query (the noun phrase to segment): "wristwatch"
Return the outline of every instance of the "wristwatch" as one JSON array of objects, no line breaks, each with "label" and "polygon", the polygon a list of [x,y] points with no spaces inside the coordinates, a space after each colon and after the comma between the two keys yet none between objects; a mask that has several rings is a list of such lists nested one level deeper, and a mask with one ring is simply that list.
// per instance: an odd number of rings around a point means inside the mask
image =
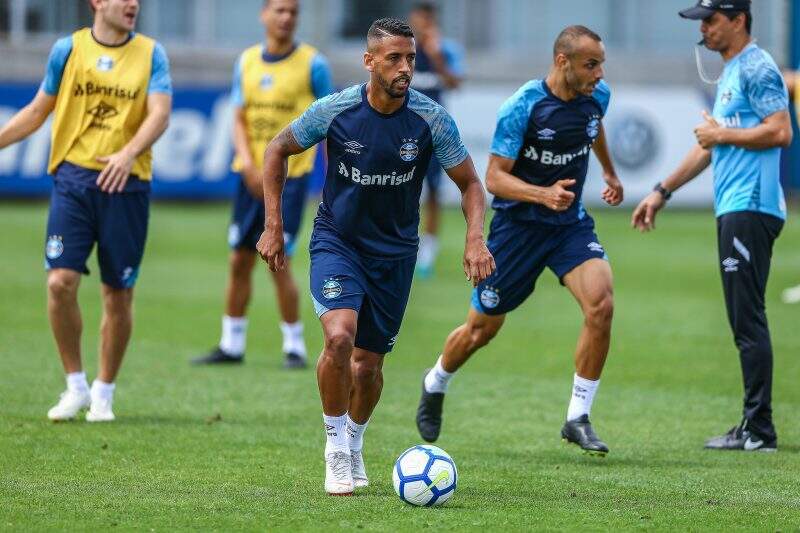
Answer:
[{"label": "wristwatch", "polygon": [[664,200],[664,201],[668,201],[671,197],[672,193],[662,186],[663,185],[659,182],[654,186],[653,191],[659,192],[662,196]]}]

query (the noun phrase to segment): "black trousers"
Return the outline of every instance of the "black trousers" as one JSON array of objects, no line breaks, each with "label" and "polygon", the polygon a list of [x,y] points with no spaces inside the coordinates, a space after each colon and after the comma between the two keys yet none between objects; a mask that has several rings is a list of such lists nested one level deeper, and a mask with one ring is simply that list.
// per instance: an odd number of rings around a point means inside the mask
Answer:
[{"label": "black trousers", "polygon": [[775,440],[776,434],[772,419],[771,397],[772,391],[773,355],[765,308],[765,292],[770,268],[773,245],[785,222],[779,218],[758,212],[744,211],[725,214],[717,219],[718,244],[722,281],[728,317],[736,345],[739,351],[744,384],[744,400],[743,413],[747,429],[767,441]]}]

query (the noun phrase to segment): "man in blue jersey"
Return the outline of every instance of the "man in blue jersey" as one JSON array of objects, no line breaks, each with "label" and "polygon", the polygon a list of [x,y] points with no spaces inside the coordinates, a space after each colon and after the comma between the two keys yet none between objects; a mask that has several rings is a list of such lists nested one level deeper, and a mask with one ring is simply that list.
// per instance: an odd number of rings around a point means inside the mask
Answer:
[{"label": "man in blue jersey", "polygon": [[285,180],[287,159],[326,139],[329,162],[323,194],[311,237],[311,294],[324,332],[324,348],[316,366],[327,440],[325,449],[326,473],[324,488],[330,494],[345,495],[368,483],[362,455],[363,434],[381,393],[383,356],[392,350],[397,338],[410,291],[418,244],[419,202],[424,177],[434,155],[462,192],[462,207],[468,224],[463,264],[468,279],[475,285],[492,273],[495,264],[483,240],[484,190],[452,118],[438,104],[409,87],[414,73],[415,43],[410,26],[401,20],[386,18],[375,21],[369,29],[364,63],[371,80],[317,101],[269,144],[264,157],[265,227],[257,248],[273,272],[285,268],[285,256],[280,199]]},{"label": "man in blue jersey", "polygon": [[694,131],[698,143],[673,173],[655,186],[654,191],[642,201],[633,213],[632,224],[641,231],[654,230],[656,213],[663,207],[674,191],[697,176],[711,164],[713,169],[719,257],[728,318],[739,350],[745,390],[742,421],[727,433],[706,441],[706,449],[777,451],[777,435],[772,421],[771,400],[773,355],[765,308],[765,293],[773,245],[781,230],[786,216],[786,206],[779,180],[781,147],[790,146],[792,135],[786,86],[779,70],[770,55],[756,45],[750,34],[752,19],[749,0],[703,0],[694,7],[679,12],[682,17],[701,21],[702,42],[708,49],[719,52],[725,63],[718,87],[712,116],[703,112],[704,120]]},{"label": "man in blue jersey", "polygon": [[609,105],[610,91],[603,79],[604,48],[599,36],[584,26],[569,26],[561,32],[554,45],[554,63],[546,79],[535,79],[522,86],[500,109],[486,178],[487,189],[495,195],[489,247],[497,263],[497,271],[474,289],[467,321],[448,336],[441,356],[423,379],[423,387],[416,423],[423,439],[434,442],[441,432],[443,401],[450,379],[475,351],[489,342],[500,329],[506,316],[532,294],[538,277],[547,266],[572,293],[586,317],[575,354],[576,370],[562,438],[578,445],[589,454],[605,455],[609,448],[595,435],[588,417],[609,347],[613,308],[612,275],[606,254],[594,231],[594,222],[584,209],[581,199],[591,149],[600,161],[607,186],[601,196],[609,205],[617,205],[623,200],[623,190],[610,158],[601,121]]},{"label": "man in blue jersey", "polygon": [[[462,50],[454,41],[442,38],[437,19],[437,8],[432,2],[420,2],[413,7],[409,14],[409,23],[414,31],[417,49],[415,65],[415,74],[412,80],[412,87],[441,105],[447,90],[458,88],[461,83],[464,74]],[[442,170],[435,156],[426,176],[428,194],[425,206],[424,233],[421,235],[417,263],[417,274],[423,277],[428,277],[432,274],[438,251],[438,238],[440,222],[440,190]]]}]

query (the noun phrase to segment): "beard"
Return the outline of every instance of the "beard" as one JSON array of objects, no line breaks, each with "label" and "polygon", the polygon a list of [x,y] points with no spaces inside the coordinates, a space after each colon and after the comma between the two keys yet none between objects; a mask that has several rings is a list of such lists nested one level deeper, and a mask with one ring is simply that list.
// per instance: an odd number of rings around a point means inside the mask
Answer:
[{"label": "beard", "polygon": [[[411,77],[403,75],[399,76],[393,80],[391,82],[378,74],[377,79],[379,84],[390,97],[395,98],[404,98],[410,86]],[[404,81],[408,82],[405,86],[400,84]]]}]

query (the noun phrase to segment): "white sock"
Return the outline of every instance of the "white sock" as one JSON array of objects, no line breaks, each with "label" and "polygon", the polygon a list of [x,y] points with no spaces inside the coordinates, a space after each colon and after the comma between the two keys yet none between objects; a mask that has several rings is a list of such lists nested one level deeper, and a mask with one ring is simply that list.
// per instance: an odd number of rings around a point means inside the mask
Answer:
[{"label": "white sock", "polygon": [[450,379],[455,375],[444,370],[441,363],[442,359],[441,354],[435,365],[426,376],[424,382],[425,388],[428,393],[446,393],[447,391]]},{"label": "white sock", "polygon": [[574,420],[583,415],[589,415],[591,410],[593,400],[600,382],[600,380],[593,381],[581,377],[575,374],[574,379],[572,393],[568,409],[567,418],[568,421]]},{"label": "white sock", "polygon": [[346,428],[349,448],[351,452],[360,452],[363,447],[363,436],[369,422],[369,420],[363,424],[357,424],[347,415]]},{"label": "white sock", "polygon": [[112,400],[115,387],[115,383],[107,383],[102,381],[98,379],[95,379],[92,384],[91,393],[92,398],[107,400]]},{"label": "white sock", "polygon": [[438,238],[434,235],[427,233],[421,236],[420,241],[418,255],[418,262],[421,266],[426,267],[431,266],[435,261],[438,251]]},{"label": "white sock", "polygon": [[293,323],[280,322],[280,328],[283,334],[283,345],[282,349],[284,353],[293,353],[305,358],[307,355],[306,348],[303,336],[303,325],[301,321]]},{"label": "white sock", "polygon": [[66,380],[67,390],[72,392],[85,393],[89,391],[89,387],[85,372],[81,371],[82,372],[75,372],[66,374]]},{"label": "white sock", "polygon": [[323,419],[327,437],[325,452],[326,454],[339,451],[345,452],[349,452],[346,425],[348,416],[346,414],[339,416],[328,416],[323,413]]},{"label": "white sock", "polygon": [[222,321],[222,334],[219,346],[222,350],[231,355],[243,355],[245,351],[248,320],[246,317],[232,317],[224,315]]}]

